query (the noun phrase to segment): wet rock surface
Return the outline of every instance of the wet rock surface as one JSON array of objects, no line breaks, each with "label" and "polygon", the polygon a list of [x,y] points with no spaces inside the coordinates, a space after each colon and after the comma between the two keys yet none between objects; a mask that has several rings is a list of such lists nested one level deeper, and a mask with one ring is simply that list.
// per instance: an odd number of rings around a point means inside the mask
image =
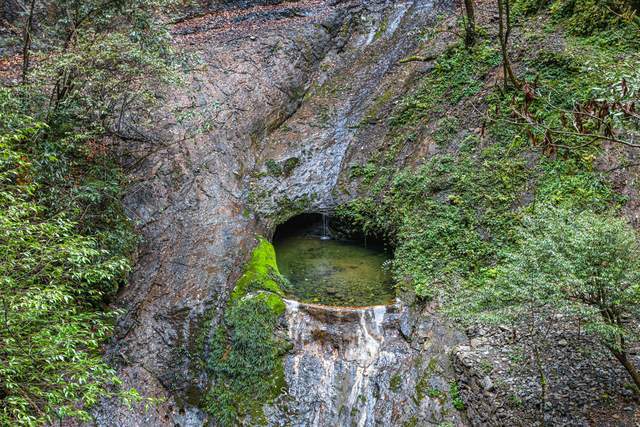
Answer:
[{"label": "wet rock surface", "polygon": [[[294,347],[286,357],[285,369],[289,390],[276,404],[268,408],[270,425],[314,426],[341,425],[372,426],[377,425],[440,425],[447,422],[451,425],[464,425],[462,415],[452,405],[450,384],[453,373],[449,358],[451,347],[463,341],[463,336],[453,331],[426,307],[414,311],[400,304],[362,308],[332,307],[298,303],[288,300],[285,317],[289,338]],[[400,331],[405,324],[406,335]]]},{"label": "wet rock surface", "polygon": [[[380,149],[381,131],[386,125],[385,121],[370,124],[372,111],[404,92],[411,79],[425,71],[423,64],[401,64],[401,60],[411,54],[418,47],[423,30],[434,24],[439,13],[449,12],[452,1],[422,1],[391,2],[375,1],[361,3],[358,17],[344,24],[340,30],[339,44],[325,56],[319,65],[319,72],[305,94],[300,108],[281,126],[267,137],[260,155],[262,161],[251,181],[251,200],[259,214],[267,217],[278,213],[280,218],[290,216],[292,212],[308,209],[327,209],[353,197],[348,187],[338,181],[348,177],[353,158],[362,153],[369,156]],[[269,168],[270,162],[283,162],[288,159],[296,159],[296,165],[286,177],[275,173]]]}]

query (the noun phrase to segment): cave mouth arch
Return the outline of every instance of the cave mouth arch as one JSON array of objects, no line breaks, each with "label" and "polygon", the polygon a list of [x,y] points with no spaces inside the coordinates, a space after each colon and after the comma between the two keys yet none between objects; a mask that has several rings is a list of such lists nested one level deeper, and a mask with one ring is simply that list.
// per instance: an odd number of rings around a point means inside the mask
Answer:
[{"label": "cave mouth arch", "polygon": [[315,212],[308,212],[293,217],[276,227],[273,240],[279,270],[288,280],[284,287],[286,297],[302,302],[334,306],[360,307],[391,304],[395,302],[396,293],[390,272],[387,267],[391,254],[382,241],[369,238],[352,227],[347,227],[329,213]]}]

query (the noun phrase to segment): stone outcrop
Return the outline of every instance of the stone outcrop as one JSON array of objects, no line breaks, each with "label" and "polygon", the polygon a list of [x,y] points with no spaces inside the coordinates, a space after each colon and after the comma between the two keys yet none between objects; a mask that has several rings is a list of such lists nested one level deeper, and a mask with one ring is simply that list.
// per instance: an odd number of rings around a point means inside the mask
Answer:
[{"label": "stone outcrop", "polygon": [[462,415],[453,406],[451,384],[453,373],[449,358],[451,347],[463,342],[463,336],[447,327],[428,307],[412,310],[401,304],[361,308],[331,307],[288,301],[285,317],[289,338],[294,347],[285,358],[285,372],[289,390],[277,403],[268,409],[271,424],[300,426],[353,425],[361,426],[402,425],[436,426],[447,422],[451,425],[464,425]]},{"label": "stone outcrop", "polygon": [[[418,64],[400,67],[398,61],[415,47],[419,30],[433,22],[439,12],[449,10],[451,3],[426,0],[394,1],[305,0],[286,2],[213,2],[213,12],[181,21],[172,29],[176,48],[195,57],[185,75],[185,84],[164,93],[166,103],[148,121],[131,117],[125,130],[126,168],[131,181],[124,203],[143,238],[131,284],[118,295],[123,312],[109,356],[118,368],[126,387],[135,387],[143,395],[163,399],[147,411],[142,404],[129,408],[115,401],[104,402],[95,414],[99,425],[197,426],[213,421],[196,406],[207,382],[197,344],[205,313],[213,313],[212,328],[218,323],[230,292],[255,241],[255,233],[270,235],[275,222],[301,209],[322,209],[354,196],[335,189],[340,175],[348,170],[347,153],[367,148],[367,140],[358,135],[358,126],[377,98],[382,85],[402,85],[411,74],[422,69]],[[277,179],[264,173],[269,160],[283,166],[290,158],[288,171]],[[298,418],[291,418],[293,424],[307,416],[303,407]]]},{"label": "stone outcrop", "polygon": [[526,341],[519,337],[514,340],[512,332],[503,328],[491,329],[481,328],[468,331],[470,341],[453,349],[453,364],[466,408],[469,423],[474,426],[535,426],[539,425],[564,426],[629,426],[637,424],[638,410],[634,395],[629,386],[628,374],[597,341],[590,342],[575,329],[568,327],[562,330],[555,330],[551,332],[541,351],[541,364],[547,383],[544,411],[541,406],[541,387],[535,362],[522,356]]}]

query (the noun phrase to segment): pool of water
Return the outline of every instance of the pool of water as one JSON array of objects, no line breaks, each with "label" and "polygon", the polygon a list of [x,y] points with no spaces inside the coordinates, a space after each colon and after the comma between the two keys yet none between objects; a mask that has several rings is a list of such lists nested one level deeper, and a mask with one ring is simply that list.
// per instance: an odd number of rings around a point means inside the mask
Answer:
[{"label": "pool of water", "polygon": [[302,235],[289,235],[276,240],[274,243],[279,270],[290,282],[285,292],[292,298],[302,302],[341,306],[363,306],[387,304],[394,302],[395,293],[391,276],[382,266],[389,257],[380,247],[365,247],[362,243],[337,240],[323,240],[317,235]]}]

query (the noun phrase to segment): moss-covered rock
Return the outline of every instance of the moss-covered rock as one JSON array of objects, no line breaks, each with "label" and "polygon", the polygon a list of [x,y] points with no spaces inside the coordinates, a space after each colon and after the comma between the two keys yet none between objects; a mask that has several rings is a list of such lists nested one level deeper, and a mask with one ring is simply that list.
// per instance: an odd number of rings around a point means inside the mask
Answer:
[{"label": "moss-covered rock", "polygon": [[243,274],[237,282],[235,287],[231,295],[231,302],[243,297],[253,291],[267,291],[277,295],[284,295],[279,285],[283,279],[279,272],[276,260],[276,255],[273,246],[269,241],[262,237],[258,237],[258,244],[253,251],[251,258],[246,266]]},{"label": "moss-covered rock", "polygon": [[275,335],[279,317],[284,314],[285,306],[280,285],[284,279],[279,273],[274,249],[270,242],[260,236],[251,257],[229,300],[222,324],[217,329],[210,343],[210,349],[206,362],[206,368],[210,376],[212,384],[204,398],[204,409],[211,414],[219,425],[235,425],[242,419],[253,425],[264,423],[263,405],[275,399],[286,386],[282,358],[288,347],[284,340]]}]

